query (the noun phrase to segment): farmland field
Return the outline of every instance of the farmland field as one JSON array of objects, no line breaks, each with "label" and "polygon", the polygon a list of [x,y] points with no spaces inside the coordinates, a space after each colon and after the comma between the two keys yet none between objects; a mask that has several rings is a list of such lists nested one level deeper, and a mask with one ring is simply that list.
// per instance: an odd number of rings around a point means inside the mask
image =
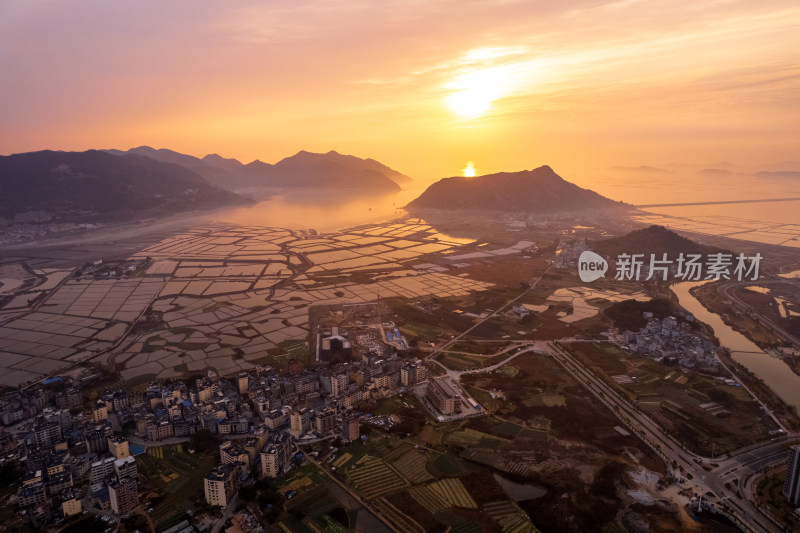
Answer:
[{"label": "farmland field", "polygon": [[778,427],[766,416],[742,388],[719,383],[714,378],[690,369],[668,366],[639,355],[624,353],[605,343],[586,343],[579,345],[571,345],[570,350],[586,364],[592,366],[597,372],[605,375],[611,383],[641,407],[652,418],[665,426],[690,449],[702,454],[723,453],[746,445],[759,440]]},{"label": "farmland field", "polygon": [[365,499],[372,499],[391,492],[406,486],[406,481],[393,469],[380,459],[369,455],[366,455],[353,465],[347,474],[348,479],[359,491],[363,495]]},{"label": "farmland field", "polygon": [[436,513],[449,507],[448,503],[429,485],[424,485],[426,486],[414,487],[408,491],[411,496],[432,513]]},{"label": "farmland field", "polygon": [[429,487],[436,493],[438,497],[450,506],[475,509],[477,506],[471,495],[466,490],[464,486],[458,478],[448,478],[430,484]]},{"label": "farmland field", "polygon": [[392,464],[401,475],[407,479],[412,483],[417,484],[426,482],[435,479],[426,468],[427,458],[427,454],[419,452],[413,449],[408,451]]},{"label": "farmland field", "polygon": [[417,533],[425,533],[426,529],[389,502],[384,498],[379,498],[372,503],[381,513],[385,517],[401,531]]},{"label": "farmland field", "polygon": [[512,441],[500,437],[496,437],[482,432],[467,428],[450,433],[447,437],[447,443],[467,447],[471,447],[490,448],[495,449],[509,446]]},{"label": "farmland field", "polygon": [[153,489],[149,494],[145,485],[139,488],[146,498],[152,498],[155,503],[151,516],[155,523],[164,525],[184,515],[195,499],[202,496],[203,488],[203,477],[216,466],[217,460],[214,454],[188,454],[180,444],[173,446],[164,446],[148,448],[147,453],[136,456],[138,470],[147,477]]}]

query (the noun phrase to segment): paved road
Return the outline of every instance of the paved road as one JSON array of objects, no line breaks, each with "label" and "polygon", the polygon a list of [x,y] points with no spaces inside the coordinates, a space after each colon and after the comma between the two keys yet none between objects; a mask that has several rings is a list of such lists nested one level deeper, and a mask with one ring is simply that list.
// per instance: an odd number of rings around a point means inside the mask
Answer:
[{"label": "paved road", "polygon": [[[615,413],[618,418],[664,458],[673,472],[679,471],[686,477],[691,474],[692,479],[685,484],[698,493],[712,492],[729,508],[744,530],[760,533],[780,531],[783,527],[751,503],[752,478],[755,474],[786,459],[786,448],[789,443],[800,441],[800,434],[785,434],[732,452],[725,457],[706,457],[687,450],[647,415],[638,410],[619,394],[614,386],[601,379],[563,348],[549,341],[535,341],[516,347],[520,350],[494,365],[479,369],[460,371],[452,370],[440,364],[451,378],[456,379],[465,374],[492,371],[522,355],[531,353],[550,356]],[[711,463],[719,465],[709,471]],[[571,340],[561,340],[569,345]],[[738,487],[740,495],[735,494]]]},{"label": "paved road", "polygon": [[237,492],[233,497],[228,505],[226,506],[222,515],[214,524],[211,529],[211,533],[219,533],[220,530],[231,517],[233,514],[238,504],[239,496]]},{"label": "paved road", "polygon": [[720,285],[717,289],[718,293],[724,298],[730,300],[736,305],[766,325],[779,337],[784,340],[793,344],[795,348],[800,349],[800,338],[788,332],[769,318],[753,309],[752,307],[731,293],[733,288],[758,284],[758,286],[791,285],[797,286],[799,281],[791,279],[784,279],[782,280],[768,281],[760,280],[756,282],[752,281],[746,282],[726,282]]},{"label": "paved road", "polygon": [[[501,361],[495,364],[488,366],[474,369],[464,370],[456,370],[450,369],[438,361],[432,360],[437,364],[444,369],[446,373],[451,379],[458,380],[463,375],[467,374],[488,372],[493,371],[509,362],[517,357],[531,352],[540,353],[546,348],[546,341],[532,341],[525,345],[520,345],[512,347],[517,351]],[[499,351],[496,355],[503,353]]]},{"label": "paved road", "polygon": [[91,515],[99,518],[106,517],[110,519],[109,527],[113,527],[113,533],[117,532],[119,529],[119,519],[111,509],[105,511],[97,509],[97,508],[90,504],[90,491],[87,487],[86,493],[82,501],[82,509],[86,511]]},{"label": "paved road", "polygon": [[543,277],[552,267],[550,264],[540,275],[529,284],[528,288],[523,291],[517,296],[511,299],[487,316],[477,322],[465,331],[452,339],[446,342],[440,347],[435,348],[428,357],[432,359],[436,355],[447,349],[451,345],[457,342],[481,325],[499,314],[500,312],[509,307],[526,295],[529,291],[533,290]]},{"label": "paved road", "polygon": [[[378,519],[387,530],[387,531],[401,533],[398,529],[393,526],[378,510],[373,507],[356,491],[336,476],[330,473],[326,466],[319,462],[312,456],[305,454],[306,458],[315,465],[330,479],[341,489],[345,491],[350,497],[363,507],[363,510],[371,514]],[[295,452],[300,451],[295,443]]]},{"label": "paved road", "polygon": [[[638,411],[622,398],[612,386],[596,376],[566,350],[550,343],[550,352],[554,359],[607,406],[635,433],[681,471],[692,476],[691,486],[699,493],[712,492],[726,504],[743,529],[759,533],[767,533],[782,530],[782,525],[776,523],[748,500],[724,485],[729,482],[732,488],[737,488],[739,476],[758,471],[785,458],[785,452],[781,449],[790,438],[772,440],[742,452],[732,454],[731,458],[721,462],[719,467],[709,472],[700,465],[710,459],[687,451],[645,414]],[[720,476],[719,471],[724,471],[727,477]],[[800,435],[793,435],[789,437],[797,439]]]}]

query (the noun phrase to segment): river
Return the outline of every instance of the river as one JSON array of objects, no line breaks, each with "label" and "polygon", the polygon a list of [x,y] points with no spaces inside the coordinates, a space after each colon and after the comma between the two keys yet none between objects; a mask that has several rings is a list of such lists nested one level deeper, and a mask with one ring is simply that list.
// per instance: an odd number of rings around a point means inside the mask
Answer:
[{"label": "river", "polygon": [[724,323],[720,316],[707,310],[689,291],[693,287],[706,283],[706,281],[681,282],[673,286],[672,290],[678,298],[681,306],[694,315],[696,319],[711,326],[721,345],[729,349],[734,360],[744,366],[764,382],[782,399],[788,404],[795,407],[800,413],[800,376],[791,371],[789,367],[780,359],[770,356],[747,338]]}]

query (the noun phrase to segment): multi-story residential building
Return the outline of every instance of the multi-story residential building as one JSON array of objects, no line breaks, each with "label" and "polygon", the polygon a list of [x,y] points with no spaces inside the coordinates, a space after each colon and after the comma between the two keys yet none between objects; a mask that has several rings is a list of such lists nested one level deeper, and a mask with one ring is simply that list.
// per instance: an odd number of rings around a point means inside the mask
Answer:
[{"label": "multi-story residential building", "polygon": [[114,412],[119,412],[123,411],[130,406],[128,395],[126,390],[122,389],[113,393],[112,398],[112,403]]},{"label": "multi-story residential building", "polygon": [[84,435],[88,451],[94,453],[105,453],[108,449],[108,438],[114,433],[110,426],[100,425],[85,430]]},{"label": "multi-story residential building", "polygon": [[114,513],[121,517],[125,517],[130,516],[138,505],[138,492],[136,480],[129,478],[124,479],[110,484],[108,486],[110,505]]},{"label": "multi-story residential building", "polygon": [[316,412],[314,423],[314,429],[319,433],[326,434],[335,430],[336,426],[336,412],[332,409],[326,409]]},{"label": "multi-story residential building", "polygon": [[117,459],[113,463],[114,472],[119,480],[128,478],[135,479],[137,478],[138,470],[135,458],[129,455],[125,457]]},{"label": "multi-story residential building", "polygon": [[230,441],[226,441],[220,445],[219,449],[220,453],[220,460],[222,464],[239,464],[244,465],[246,470],[249,470],[250,464],[250,455],[242,448]]},{"label": "multi-story residential building", "polygon": [[267,427],[271,430],[275,430],[280,428],[287,424],[288,420],[288,416],[281,410],[276,409],[271,411],[264,417],[264,421]]},{"label": "multi-story residential building", "polygon": [[115,458],[105,458],[94,462],[91,464],[90,475],[90,484],[91,482],[93,492],[102,487],[102,485],[106,480],[110,476],[114,473],[114,466]]},{"label": "multi-story residential building", "polygon": [[225,507],[229,504],[237,489],[240,477],[240,469],[235,464],[225,464],[218,467],[205,476],[204,480],[205,498],[208,505]]},{"label": "multi-story residential building", "polygon": [[303,432],[309,429],[312,416],[312,412],[308,408],[304,408],[297,411],[293,411],[290,415],[290,430],[298,432]]},{"label": "multi-story residential building", "polygon": [[129,447],[129,443],[126,438],[116,435],[112,435],[107,438],[108,451],[116,458],[119,459],[130,456]]},{"label": "multi-story residential building", "polygon": [[49,448],[62,440],[61,435],[61,427],[57,421],[43,421],[35,426],[34,435],[37,446],[41,448]]},{"label": "multi-story residential building", "polygon": [[52,498],[58,496],[63,490],[73,486],[73,482],[70,473],[66,472],[60,472],[60,473],[48,476],[45,483],[48,495]]},{"label": "multi-story residential building", "polygon": [[95,423],[102,423],[107,421],[108,417],[108,411],[106,403],[102,400],[98,400],[93,409],[92,413],[93,419]]},{"label": "multi-story residential building", "polygon": [[47,497],[44,483],[41,471],[27,476],[23,481],[22,486],[17,490],[18,505],[23,508],[41,505],[47,503]]},{"label": "multi-story residential building", "polygon": [[74,387],[65,390],[55,395],[56,406],[60,409],[65,409],[70,410],[80,408],[82,405],[82,395],[80,389]]},{"label": "multi-story residential building", "polygon": [[249,389],[249,374],[246,372],[242,372],[237,375],[238,381],[238,391],[240,395],[247,393]]},{"label": "multi-story residential building", "polygon": [[267,445],[265,449],[260,455],[260,478],[269,477],[273,478],[278,477],[282,474],[291,457],[291,446],[285,434],[276,437],[272,442]]},{"label": "multi-story residential building", "polygon": [[413,386],[425,380],[427,375],[426,368],[420,360],[413,362],[404,364],[400,369],[400,383],[405,386]]},{"label": "multi-story residential building", "polygon": [[352,413],[346,413],[342,415],[341,432],[342,440],[345,442],[357,441],[360,437],[360,417]]},{"label": "multi-story residential building", "polygon": [[73,516],[82,513],[82,505],[79,491],[71,489],[65,489],[60,496],[62,513],[66,517]]}]

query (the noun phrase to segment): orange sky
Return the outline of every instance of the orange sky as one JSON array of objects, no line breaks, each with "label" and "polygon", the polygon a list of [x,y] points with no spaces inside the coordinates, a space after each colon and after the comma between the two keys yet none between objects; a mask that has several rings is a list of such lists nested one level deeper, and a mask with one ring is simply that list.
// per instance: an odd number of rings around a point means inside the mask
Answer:
[{"label": "orange sky", "polygon": [[371,0],[235,2],[185,0],[136,2],[3,0],[0,4],[0,154],[45,149],[127,148],[147,144],[201,156],[212,151],[247,162],[256,158],[272,163],[301,149],[339,152],[374,158],[416,178],[428,179],[457,174],[472,160],[478,173],[529,168],[548,163],[566,176],[614,165],[732,162],[752,166],[800,159],[800,5],[797,1],[707,0],[683,2],[644,0],[545,2],[528,0],[375,2]]}]

